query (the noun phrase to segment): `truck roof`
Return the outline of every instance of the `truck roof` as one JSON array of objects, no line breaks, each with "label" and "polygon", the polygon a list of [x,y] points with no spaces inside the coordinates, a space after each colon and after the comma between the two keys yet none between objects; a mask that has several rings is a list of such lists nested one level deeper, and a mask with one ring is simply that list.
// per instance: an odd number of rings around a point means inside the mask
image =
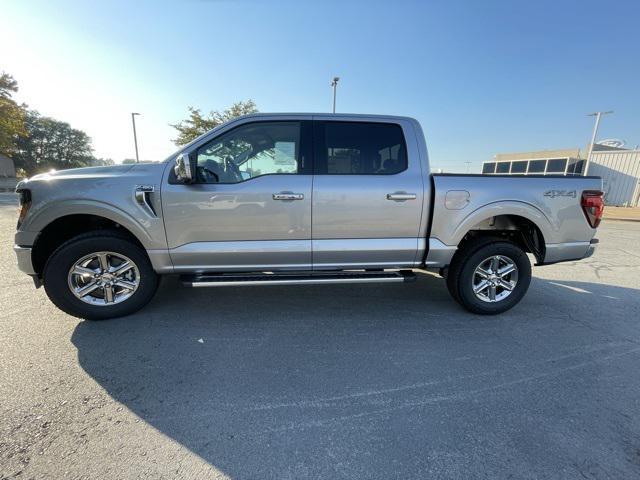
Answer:
[{"label": "truck roof", "polygon": [[180,149],[164,160],[166,161],[172,159],[181,150],[188,148],[214,132],[231,124],[240,120],[267,118],[273,119],[274,117],[291,118],[310,117],[308,116],[318,117],[325,119],[329,118],[342,119],[346,121],[361,120],[361,121],[372,120],[383,120],[395,122],[402,121],[408,121],[419,127],[419,123],[416,119],[405,116],[400,116],[376,114],[335,113],[326,112],[322,113],[300,112],[257,112],[240,116],[215,127],[180,147]]},{"label": "truck roof", "polygon": [[314,116],[342,118],[352,118],[354,117],[363,119],[370,118],[383,119],[406,120],[416,121],[413,117],[404,116],[381,114],[344,113],[318,112],[256,112],[258,113],[246,114],[237,118],[254,118],[280,116],[284,117],[291,116],[289,117],[298,116]]}]

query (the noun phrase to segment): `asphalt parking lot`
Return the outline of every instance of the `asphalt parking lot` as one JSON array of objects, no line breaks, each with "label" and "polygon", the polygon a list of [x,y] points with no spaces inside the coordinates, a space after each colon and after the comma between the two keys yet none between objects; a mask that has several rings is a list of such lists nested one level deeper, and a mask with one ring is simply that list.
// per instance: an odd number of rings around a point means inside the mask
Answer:
[{"label": "asphalt parking lot", "polygon": [[0,301],[0,478],[233,478],[237,479],[376,478],[470,478],[625,479],[640,477],[640,223],[605,221],[599,233],[601,245],[595,256],[586,261],[536,268],[530,291],[519,306],[497,318],[467,314],[450,299],[441,278],[426,274],[412,285],[267,287],[189,290],[166,278],[151,305],[132,317],[102,322],[79,321],[58,311],[16,266],[12,249],[15,214],[14,197],[5,194],[0,201]]}]

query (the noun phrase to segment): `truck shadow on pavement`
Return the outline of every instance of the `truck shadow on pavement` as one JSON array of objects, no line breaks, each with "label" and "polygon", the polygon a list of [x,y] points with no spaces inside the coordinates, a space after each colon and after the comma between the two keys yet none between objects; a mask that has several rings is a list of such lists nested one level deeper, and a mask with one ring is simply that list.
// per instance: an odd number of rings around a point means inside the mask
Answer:
[{"label": "truck shadow on pavement", "polygon": [[[594,402],[615,403],[616,399],[605,398],[596,371],[605,355],[622,355],[638,346],[639,331],[629,318],[629,303],[622,300],[639,291],[599,284],[534,279],[529,294],[518,307],[496,318],[468,315],[448,295],[443,281],[429,274],[411,285],[258,287],[186,290],[173,278],[165,279],[151,305],[131,317],[102,322],[79,322],[72,337],[82,368],[114,399],[150,425],[198,455],[218,471],[233,478],[411,478],[432,473],[447,476],[500,478],[522,466],[531,475],[571,470],[571,462],[618,462],[616,450],[598,453],[576,446],[568,453],[551,440],[559,432],[580,430],[587,443],[615,434],[607,415],[586,418],[557,407],[589,399]],[[634,400],[621,395],[617,401],[625,404]],[[620,472],[635,473],[628,464]],[[562,375],[571,375],[571,382],[563,382]],[[131,446],[152,450],[152,445]],[[555,462],[558,469],[545,470]]]}]

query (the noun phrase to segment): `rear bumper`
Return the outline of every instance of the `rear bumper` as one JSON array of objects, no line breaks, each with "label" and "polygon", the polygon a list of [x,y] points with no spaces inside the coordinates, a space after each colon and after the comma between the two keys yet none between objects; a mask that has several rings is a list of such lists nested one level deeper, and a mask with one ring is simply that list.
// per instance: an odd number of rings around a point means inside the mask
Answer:
[{"label": "rear bumper", "polygon": [[590,245],[588,250],[586,254],[583,258],[588,258],[592,256],[597,248],[600,240],[595,238],[590,241]]},{"label": "rear bumper", "polygon": [[14,252],[16,253],[18,266],[19,270],[29,275],[36,275],[33,265],[32,260],[32,247],[22,247],[14,244]]},{"label": "rear bumper", "polygon": [[551,264],[561,262],[579,260],[592,256],[596,249],[599,241],[598,239],[593,239],[589,242],[573,242],[554,244],[546,244],[546,251],[543,265]]}]

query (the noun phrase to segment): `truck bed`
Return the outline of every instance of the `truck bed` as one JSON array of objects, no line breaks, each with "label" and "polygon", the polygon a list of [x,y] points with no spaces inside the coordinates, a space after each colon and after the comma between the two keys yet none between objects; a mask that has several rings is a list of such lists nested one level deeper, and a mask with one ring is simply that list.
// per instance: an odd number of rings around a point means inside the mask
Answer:
[{"label": "truck bed", "polygon": [[[600,177],[532,175],[432,174],[433,192],[432,221],[429,234],[430,239],[436,239],[448,246],[458,245],[466,233],[476,226],[481,229],[501,215],[523,218],[533,223],[540,231],[544,240],[544,258],[542,264],[584,257],[597,230],[589,225],[581,206],[581,199],[583,191],[602,190],[602,181]],[[461,202],[467,196],[467,202]]]}]

